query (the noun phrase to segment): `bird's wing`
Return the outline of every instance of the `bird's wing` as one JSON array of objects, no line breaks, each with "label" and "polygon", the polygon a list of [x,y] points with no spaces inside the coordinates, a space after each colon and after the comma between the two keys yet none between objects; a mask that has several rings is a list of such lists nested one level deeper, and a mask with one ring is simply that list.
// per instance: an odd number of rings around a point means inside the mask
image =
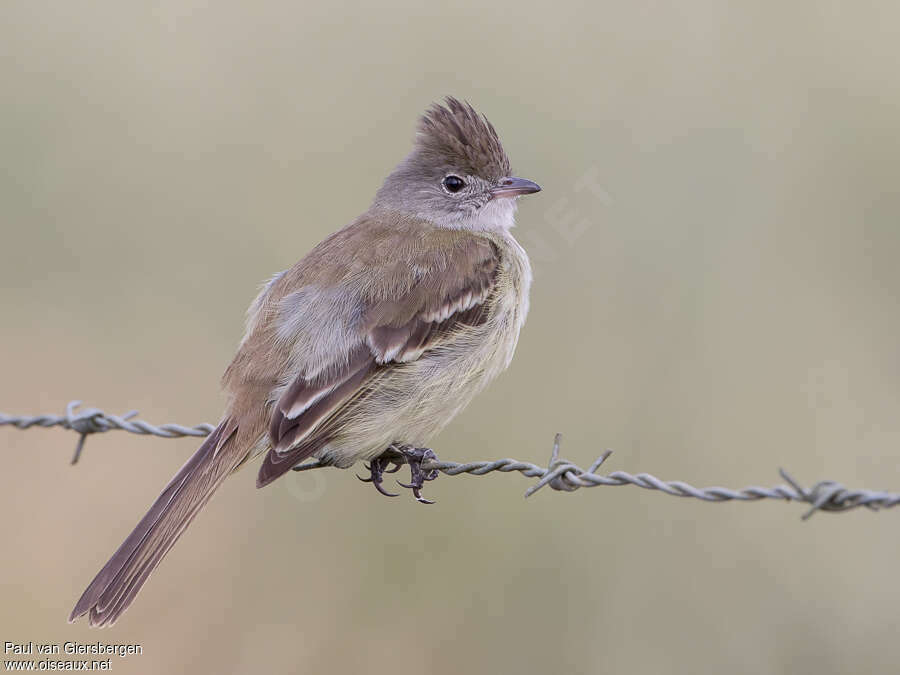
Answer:
[{"label": "bird's wing", "polygon": [[[461,240],[462,244],[436,254],[431,250],[414,261],[404,260],[408,282],[400,285],[404,292],[395,294],[374,291],[360,304],[354,328],[355,337],[335,366],[309,376],[301,373],[293,379],[274,404],[269,426],[271,447],[261,466],[257,481],[259,487],[266,485],[327,444],[350,403],[390,369],[419,358],[423,353],[440,345],[455,331],[464,326],[477,326],[487,320],[500,262],[496,247],[487,239],[470,235]],[[392,278],[396,286],[396,266]]]}]

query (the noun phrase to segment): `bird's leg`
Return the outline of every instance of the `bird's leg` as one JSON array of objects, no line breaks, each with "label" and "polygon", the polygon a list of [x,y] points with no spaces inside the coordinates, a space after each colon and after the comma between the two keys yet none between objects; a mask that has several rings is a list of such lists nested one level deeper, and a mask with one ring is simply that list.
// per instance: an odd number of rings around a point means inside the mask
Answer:
[{"label": "bird's leg", "polygon": [[[398,496],[388,492],[382,487],[383,473],[394,473],[404,464],[410,465],[411,481],[407,484],[397,481],[399,485],[411,489],[415,497],[420,503],[429,504],[435,503],[422,497],[420,492],[425,482],[436,479],[439,473],[436,469],[423,470],[421,464],[426,461],[437,460],[435,453],[430,449],[394,443],[388,449],[365,466],[370,473],[370,478],[364,478],[357,476],[362,482],[371,482],[380,493],[389,496]],[[386,468],[391,464],[395,465],[390,469]]]}]

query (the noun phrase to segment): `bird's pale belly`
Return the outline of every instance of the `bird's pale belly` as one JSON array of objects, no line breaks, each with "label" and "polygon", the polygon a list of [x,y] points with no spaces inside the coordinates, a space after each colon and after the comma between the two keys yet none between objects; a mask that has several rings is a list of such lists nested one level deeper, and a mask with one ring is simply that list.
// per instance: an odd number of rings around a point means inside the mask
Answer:
[{"label": "bird's pale belly", "polygon": [[[484,331],[487,325],[460,337],[459,346],[450,345],[424,355],[417,360],[386,371],[374,392],[354,405],[338,436],[323,449],[321,456],[340,466],[349,466],[359,460],[367,460],[379,455],[392,443],[396,442],[423,447],[495,377],[505,368],[514,349],[518,331],[509,326],[504,327],[509,334],[499,341],[503,348],[487,348]],[[480,343],[484,348],[472,350],[471,343]]]}]

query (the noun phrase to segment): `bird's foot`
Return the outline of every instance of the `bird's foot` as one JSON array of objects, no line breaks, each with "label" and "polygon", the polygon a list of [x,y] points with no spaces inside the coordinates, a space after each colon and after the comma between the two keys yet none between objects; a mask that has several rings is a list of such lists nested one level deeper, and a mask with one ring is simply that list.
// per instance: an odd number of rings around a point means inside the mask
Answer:
[{"label": "bird's foot", "polygon": [[410,467],[411,479],[409,484],[397,481],[400,486],[411,489],[417,501],[424,504],[433,504],[434,502],[421,497],[420,490],[424,487],[424,482],[436,479],[439,474],[437,469],[424,470],[421,465],[425,462],[431,460],[437,461],[436,454],[430,448],[418,448],[410,446],[393,446],[404,456]]},{"label": "bird's foot", "polygon": [[[394,473],[399,470],[403,462],[393,455],[387,452],[373,459],[368,463],[364,464],[365,468],[371,473],[367,479],[357,475],[358,479],[363,482],[371,482],[377,491],[383,495],[390,497],[400,496],[395,493],[390,493],[385,490],[383,486],[383,473]],[[388,468],[391,464],[395,464],[393,468]]]},{"label": "bird's foot", "polygon": [[[411,489],[417,501],[424,504],[433,504],[434,502],[423,498],[420,492],[426,481],[434,480],[440,474],[436,469],[424,470],[421,465],[425,462],[431,460],[438,460],[435,454],[430,448],[417,448],[409,445],[393,444],[382,454],[364,466],[370,473],[370,478],[364,478],[357,476],[362,482],[372,482],[375,488],[382,494],[388,496],[398,496],[387,491],[382,487],[384,473],[393,473],[399,470],[402,465],[407,463],[410,467],[411,479],[409,484],[397,481],[400,486]],[[393,464],[393,469],[386,468]]]}]

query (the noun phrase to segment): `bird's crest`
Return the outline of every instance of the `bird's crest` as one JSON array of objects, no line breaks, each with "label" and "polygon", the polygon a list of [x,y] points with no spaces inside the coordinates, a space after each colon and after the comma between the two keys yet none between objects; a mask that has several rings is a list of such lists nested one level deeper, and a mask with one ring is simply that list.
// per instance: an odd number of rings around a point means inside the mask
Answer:
[{"label": "bird's crest", "polygon": [[491,180],[510,175],[509,161],[494,127],[486,118],[475,111],[472,106],[452,97],[446,97],[444,105],[434,103],[420,119],[416,140],[417,150],[435,160],[443,159],[468,174]]}]

